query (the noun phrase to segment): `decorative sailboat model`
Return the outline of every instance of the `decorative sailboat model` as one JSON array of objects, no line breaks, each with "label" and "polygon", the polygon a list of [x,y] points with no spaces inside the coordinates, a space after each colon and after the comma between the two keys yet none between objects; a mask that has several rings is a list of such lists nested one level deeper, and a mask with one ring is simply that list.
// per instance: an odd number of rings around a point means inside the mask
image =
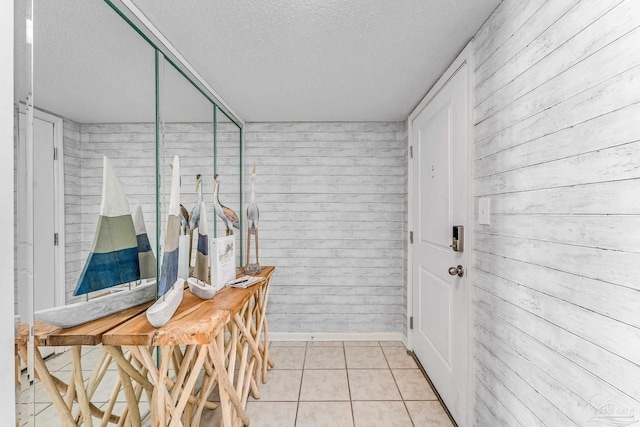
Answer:
[{"label": "decorative sailboat model", "polygon": [[141,209],[136,209],[134,222],[120,182],[106,155],[103,160],[103,178],[102,197],[97,228],[92,250],[87,260],[74,291],[74,295],[81,295],[110,288],[111,293],[81,302],[34,312],[35,318],[46,323],[65,328],[71,327],[107,316],[152,300],[156,293],[156,261],[148,241]]},{"label": "decorative sailboat model", "polygon": [[175,156],[173,162],[170,201],[162,263],[158,291],[158,300],[146,310],[146,317],[152,325],[157,328],[166,324],[172,317],[182,300],[185,279],[178,276],[179,265],[180,209],[180,172],[179,157]]}]

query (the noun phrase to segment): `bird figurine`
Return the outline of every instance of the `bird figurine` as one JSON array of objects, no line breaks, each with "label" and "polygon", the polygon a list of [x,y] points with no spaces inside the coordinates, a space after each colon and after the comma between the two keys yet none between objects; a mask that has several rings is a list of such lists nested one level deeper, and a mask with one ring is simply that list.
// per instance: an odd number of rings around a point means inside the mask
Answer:
[{"label": "bird figurine", "polygon": [[180,205],[180,214],[179,216],[181,235],[185,235],[188,234],[189,230],[189,214],[186,208],[181,204]]},{"label": "bird figurine", "polygon": [[[254,165],[251,177],[251,186],[250,201],[247,210],[247,219],[248,223],[247,236],[247,254],[246,258],[247,262],[244,269],[246,274],[255,274],[260,273],[261,269],[259,262],[258,251],[259,248],[258,243],[258,236],[259,210],[256,203],[255,196],[256,166]],[[254,236],[255,242],[255,263],[250,263],[250,258],[251,236]]]},{"label": "bird figurine", "polygon": [[225,224],[226,228],[226,236],[232,235],[233,233],[232,227],[233,228],[239,229],[239,219],[237,214],[231,209],[221,204],[219,200],[219,192],[220,182],[219,175],[215,173],[214,180],[214,193],[213,197],[214,203],[214,209],[217,216],[221,218]]},{"label": "bird figurine", "polygon": [[198,194],[198,196],[196,204],[192,210],[189,216],[189,226],[191,230],[193,230],[198,227],[200,219],[200,215],[201,207],[203,200],[203,194],[201,182],[201,174],[196,174],[196,183],[195,190]]}]

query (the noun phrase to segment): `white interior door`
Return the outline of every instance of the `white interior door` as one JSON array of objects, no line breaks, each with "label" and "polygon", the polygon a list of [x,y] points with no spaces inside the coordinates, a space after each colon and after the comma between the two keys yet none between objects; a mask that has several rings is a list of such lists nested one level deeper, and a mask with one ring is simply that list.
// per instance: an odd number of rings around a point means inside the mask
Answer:
[{"label": "white interior door", "polygon": [[[56,298],[56,254],[54,244],[56,195],[53,151],[55,142],[54,123],[37,117],[33,118],[33,150],[31,150],[33,158],[33,196],[31,201],[26,198],[28,152],[25,145],[26,138],[25,131],[26,116],[21,112],[19,117],[20,129],[20,140],[18,168],[19,205],[18,214],[19,231],[18,274],[17,298],[18,302],[18,313],[23,321],[29,321],[33,311],[55,306]],[[44,358],[53,352],[53,348],[41,347],[40,351]],[[22,258],[33,255],[33,266]],[[30,208],[33,213],[33,220],[27,213]],[[31,281],[27,277],[33,277],[33,285],[31,290]],[[28,231],[32,226],[32,234]]]},{"label": "white interior door", "polygon": [[54,124],[34,117],[34,125],[33,134],[34,148],[33,152],[34,162],[33,192],[34,198],[33,203],[34,209],[33,220],[34,284],[34,311],[55,306],[55,249],[54,244],[55,222],[55,213],[54,160],[53,156],[54,144]]},{"label": "white interior door", "polygon": [[437,93],[427,95],[421,109],[410,117],[411,124],[413,157],[411,161],[411,213],[413,233],[412,268],[413,349],[449,410],[460,426],[465,426],[468,371],[468,343],[467,284],[466,276],[451,275],[449,269],[460,265],[466,270],[469,251],[466,247],[463,252],[455,252],[451,246],[454,226],[463,226],[466,234],[472,232],[467,224],[468,210],[468,171],[467,152],[469,117],[467,63],[459,67],[442,87],[436,89]]}]

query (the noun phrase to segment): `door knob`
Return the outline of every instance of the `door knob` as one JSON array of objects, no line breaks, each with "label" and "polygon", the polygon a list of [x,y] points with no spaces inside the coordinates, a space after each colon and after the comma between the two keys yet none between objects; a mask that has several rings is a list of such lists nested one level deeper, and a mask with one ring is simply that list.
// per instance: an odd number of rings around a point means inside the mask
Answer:
[{"label": "door knob", "polygon": [[464,269],[462,265],[458,265],[457,267],[450,267],[448,271],[450,275],[454,276],[457,275],[460,277],[463,277],[464,273]]}]

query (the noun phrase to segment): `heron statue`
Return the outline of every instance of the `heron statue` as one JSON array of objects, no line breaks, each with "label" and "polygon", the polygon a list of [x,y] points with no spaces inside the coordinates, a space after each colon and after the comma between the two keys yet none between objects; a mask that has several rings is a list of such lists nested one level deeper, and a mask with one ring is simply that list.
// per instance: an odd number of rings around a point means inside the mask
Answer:
[{"label": "heron statue", "polygon": [[191,230],[193,230],[198,227],[200,220],[200,215],[201,207],[203,200],[203,195],[201,179],[201,174],[196,174],[196,181],[195,190],[198,194],[197,201],[189,216],[189,226]]},{"label": "heron statue", "polygon": [[[247,210],[247,219],[248,223],[247,236],[247,252],[246,257],[247,263],[244,270],[246,274],[255,274],[260,273],[261,269],[259,262],[258,250],[259,252],[258,236],[259,210],[255,198],[256,167],[254,165],[251,177],[251,186],[250,201]],[[250,258],[251,236],[254,236],[255,242],[255,263],[250,263]]]},{"label": "heron statue", "polygon": [[214,193],[213,197],[214,201],[214,208],[216,215],[222,219],[225,224],[226,228],[226,236],[234,235],[232,228],[239,229],[239,222],[238,215],[231,209],[221,204],[219,200],[219,195],[220,179],[218,174],[215,174],[214,179]]}]

